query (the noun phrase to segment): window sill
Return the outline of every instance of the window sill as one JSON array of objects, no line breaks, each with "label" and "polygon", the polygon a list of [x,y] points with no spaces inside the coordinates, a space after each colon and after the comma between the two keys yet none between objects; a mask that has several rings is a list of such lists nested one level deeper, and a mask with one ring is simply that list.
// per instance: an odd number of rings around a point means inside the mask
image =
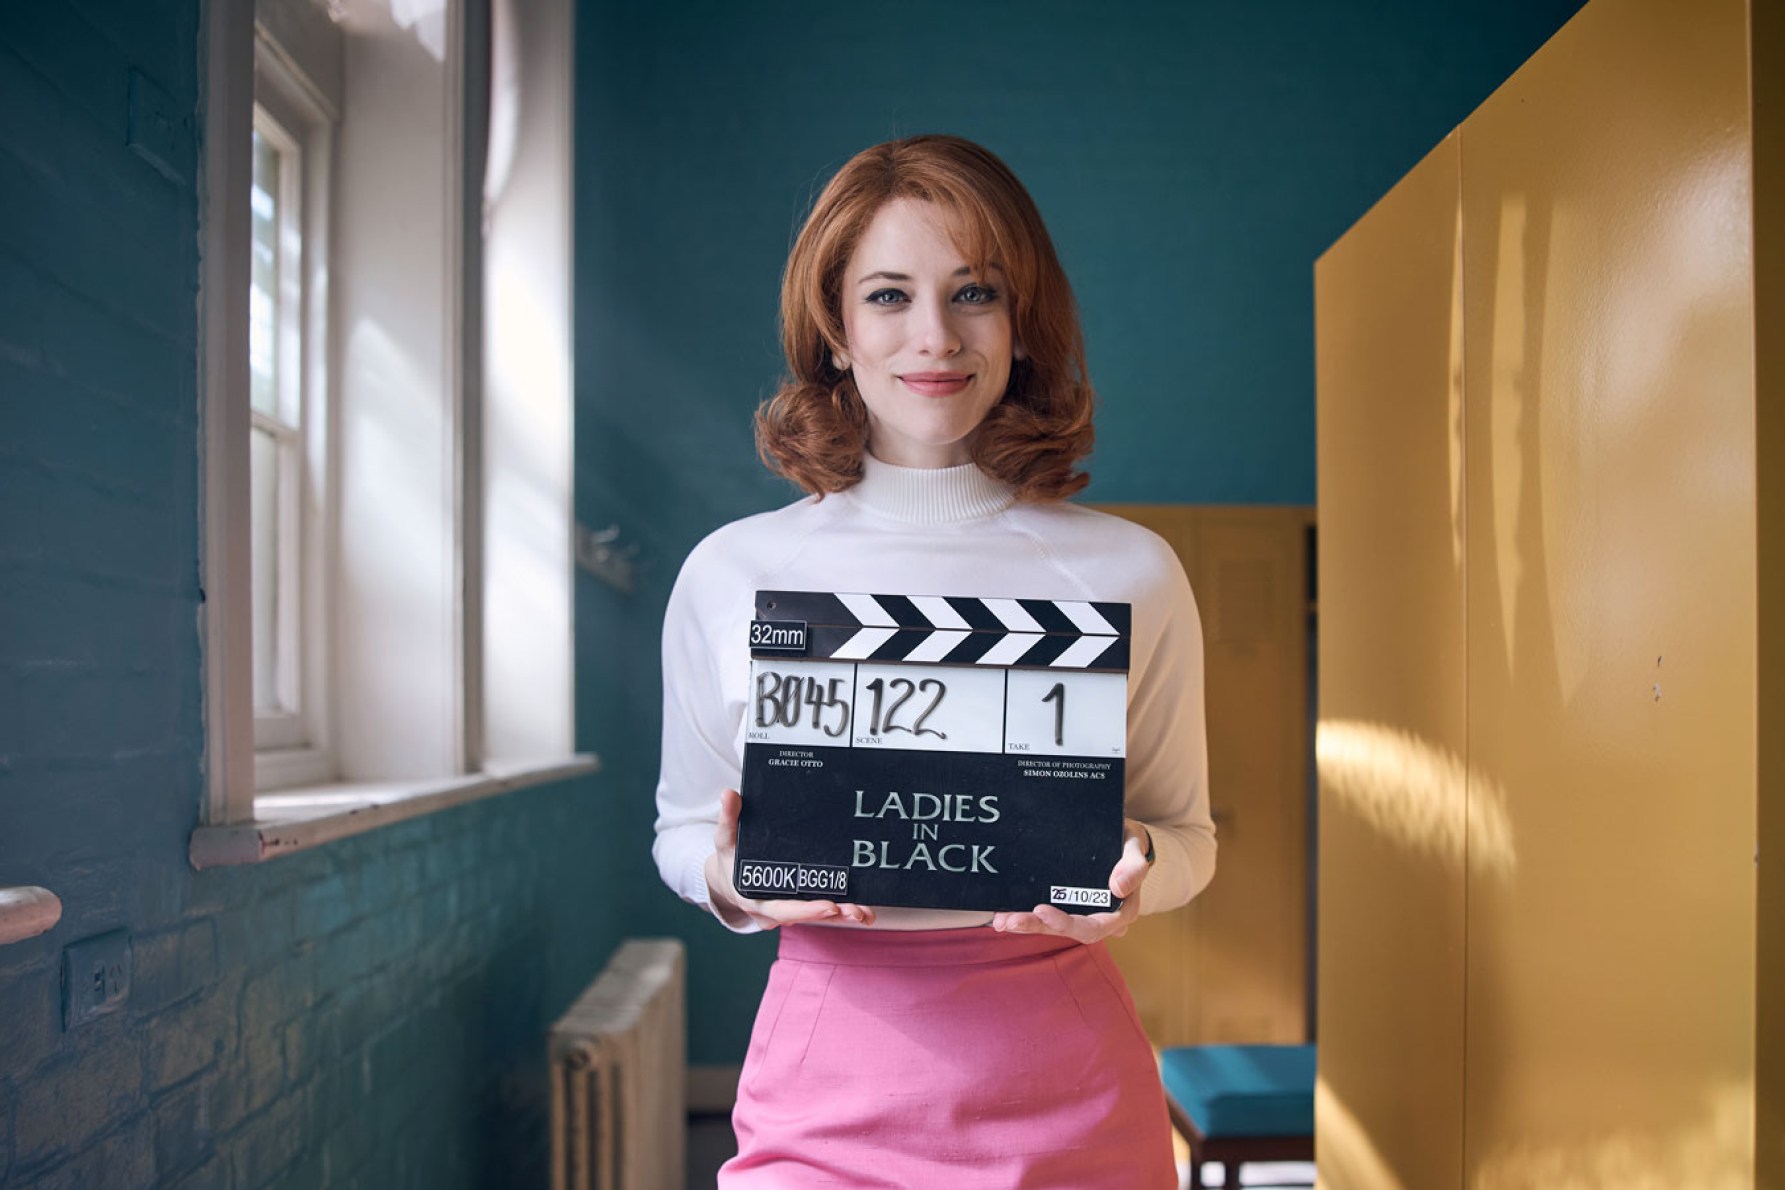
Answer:
[{"label": "window sill", "polygon": [[266,793],[255,798],[256,819],[247,823],[201,826],[192,833],[188,856],[194,869],[258,863],[440,810],[529,787],[596,772],[601,765],[593,754],[579,754],[560,758],[489,766],[483,773],[425,781],[336,784]]},{"label": "window sill", "polygon": [[326,752],[306,747],[284,748],[268,748],[257,739],[254,760],[254,775],[257,800],[271,793],[315,791],[327,788],[334,770],[333,758]]}]

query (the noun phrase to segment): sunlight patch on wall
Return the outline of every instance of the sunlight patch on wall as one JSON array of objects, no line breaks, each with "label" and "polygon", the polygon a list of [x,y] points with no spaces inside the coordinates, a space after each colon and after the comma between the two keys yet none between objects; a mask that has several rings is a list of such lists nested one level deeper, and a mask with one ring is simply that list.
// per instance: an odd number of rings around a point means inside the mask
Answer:
[{"label": "sunlight patch on wall", "polygon": [[1324,1190],[1344,1190],[1355,1187],[1373,1190],[1403,1190],[1403,1184],[1374,1145],[1366,1129],[1323,1078],[1316,1081],[1315,1110],[1317,1125],[1317,1185]]},{"label": "sunlight patch on wall", "polygon": [[1323,720],[1317,729],[1316,754],[1321,788],[1387,838],[1410,851],[1451,863],[1466,855],[1470,870],[1504,879],[1516,871],[1517,859],[1505,792],[1491,778],[1473,770],[1453,752],[1396,727],[1361,721]]},{"label": "sunlight patch on wall", "polygon": [[1674,1190],[1689,1186],[1697,1190],[1745,1190],[1752,1186],[1753,1088],[1750,1082],[1730,1082],[1707,1096],[1702,1114],[1666,1131],[1620,1131],[1580,1143],[1516,1143],[1485,1155],[1473,1184],[1479,1190]]},{"label": "sunlight patch on wall", "polygon": [[1497,250],[1491,349],[1491,391],[1488,395],[1490,457],[1488,472],[1499,601],[1498,616],[1502,629],[1507,669],[1515,673],[1520,587],[1527,566],[1519,547],[1524,500],[1526,452],[1521,446],[1533,431],[1525,422],[1533,402],[1526,400],[1526,388],[1533,382],[1527,371],[1528,312],[1526,308],[1527,204],[1523,194],[1509,194],[1502,200]]}]

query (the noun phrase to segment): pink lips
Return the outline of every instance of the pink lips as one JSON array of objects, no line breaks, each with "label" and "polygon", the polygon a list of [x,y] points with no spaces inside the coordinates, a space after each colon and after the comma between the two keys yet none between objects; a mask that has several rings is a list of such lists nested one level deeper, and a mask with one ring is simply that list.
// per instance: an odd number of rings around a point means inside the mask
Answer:
[{"label": "pink lips", "polygon": [[971,374],[948,372],[921,372],[903,374],[899,379],[912,391],[929,396],[946,396],[962,391],[970,382]]}]

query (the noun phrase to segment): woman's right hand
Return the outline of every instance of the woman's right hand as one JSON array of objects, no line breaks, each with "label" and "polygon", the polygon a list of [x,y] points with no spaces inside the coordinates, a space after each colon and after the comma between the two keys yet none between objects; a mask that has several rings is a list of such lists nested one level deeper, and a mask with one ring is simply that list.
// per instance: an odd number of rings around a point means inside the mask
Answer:
[{"label": "woman's right hand", "polygon": [[785,924],[831,920],[844,920],[863,925],[872,925],[876,917],[872,907],[826,900],[756,900],[738,895],[733,880],[741,801],[738,791],[725,789],[721,793],[719,818],[715,833],[715,853],[707,860],[706,877],[710,898],[721,917],[735,922],[745,917],[764,930],[773,929]]}]

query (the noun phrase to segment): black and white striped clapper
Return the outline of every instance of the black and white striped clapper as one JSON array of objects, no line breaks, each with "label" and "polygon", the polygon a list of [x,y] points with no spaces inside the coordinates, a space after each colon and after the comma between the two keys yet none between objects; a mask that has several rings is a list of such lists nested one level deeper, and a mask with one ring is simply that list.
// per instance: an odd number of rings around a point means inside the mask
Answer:
[{"label": "black and white striped clapper", "polygon": [[795,656],[821,659],[1126,673],[1129,666],[1130,604],[1051,599],[758,591],[751,637],[752,656],[759,659]]},{"label": "black and white striped clapper", "polygon": [[979,910],[1022,909],[1049,902],[1067,912],[1096,912],[1116,907],[1107,883],[1121,851],[1131,608],[1124,603],[1051,599],[758,591],[749,636],[751,666],[744,721],[743,798],[733,883],[747,897],[849,899],[865,904]]}]

